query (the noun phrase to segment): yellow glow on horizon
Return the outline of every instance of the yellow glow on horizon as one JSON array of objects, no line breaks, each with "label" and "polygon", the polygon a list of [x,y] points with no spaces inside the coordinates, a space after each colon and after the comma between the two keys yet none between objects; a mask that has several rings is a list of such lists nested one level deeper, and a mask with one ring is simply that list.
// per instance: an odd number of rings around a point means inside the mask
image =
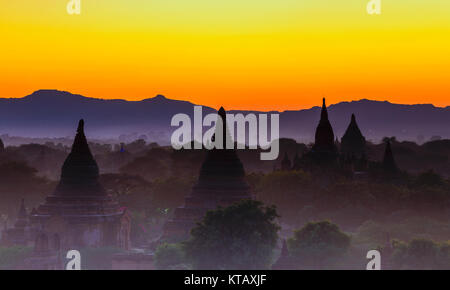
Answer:
[{"label": "yellow glow on horizon", "polygon": [[317,105],[325,95],[329,103],[365,98],[403,103],[432,103],[438,106],[450,106],[450,2],[435,0],[407,0],[383,1],[382,14],[373,17],[365,12],[366,0],[337,1],[333,0],[238,0],[182,0],[112,0],[106,1],[82,0],[82,15],[68,15],[65,11],[66,0],[14,1],[0,0],[0,30],[2,37],[0,49],[0,97],[21,97],[39,89],[59,89],[92,97],[136,100],[163,94],[170,98],[183,99],[217,108],[222,105],[231,109],[298,109]]}]

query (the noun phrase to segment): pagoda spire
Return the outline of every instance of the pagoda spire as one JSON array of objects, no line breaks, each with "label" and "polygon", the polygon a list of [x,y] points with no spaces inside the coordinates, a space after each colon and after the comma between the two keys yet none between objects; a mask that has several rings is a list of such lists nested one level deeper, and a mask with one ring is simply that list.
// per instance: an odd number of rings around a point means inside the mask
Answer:
[{"label": "pagoda spire", "polygon": [[366,140],[360,130],[356,120],[355,114],[352,114],[350,122],[345,133],[341,140],[341,152],[347,155],[355,155],[359,157],[365,152]]},{"label": "pagoda spire", "polygon": [[226,112],[223,106],[221,106],[218,112],[218,115],[224,120],[226,120]]},{"label": "pagoda spire", "polygon": [[55,194],[76,195],[105,194],[98,181],[99,173],[98,165],[92,155],[84,131],[84,121],[82,118],[78,124],[77,131],[71,150],[62,167],[60,182],[56,189]]},{"label": "pagoda spire", "polygon": [[[218,112],[218,118],[216,124],[215,132],[212,138],[213,143],[215,141],[215,137],[216,135],[221,133],[222,135],[222,142],[223,146],[221,147],[224,149],[228,149],[232,145],[234,150],[234,146],[232,137],[228,129],[226,114],[226,112],[223,106],[221,106]],[[221,123],[221,132],[220,130],[220,126],[216,126],[220,121]]]},{"label": "pagoda spire", "polygon": [[87,157],[92,157],[84,131],[84,120],[80,118],[77,129],[77,133],[75,137],[74,142],[72,146],[71,154],[75,154],[84,155]]},{"label": "pagoda spire", "polygon": [[326,100],[327,99],[323,98],[323,101],[321,113],[321,121],[328,121],[328,114],[326,104]]},{"label": "pagoda spire", "polygon": [[[235,149],[227,149],[226,144],[230,144],[227,142],[233,142],[226,123],[226,111],[222,106],[218,112],[218,123],[220,118],[223,123],[222,130],[221,132],[216,125],[216,131],[212,138],[214,142],[216,134],[223,133],[223,149],[216,149],[208,150],[200,171],[198,184],[202,185],[216,182],[219,182],[224,188],[230,186],[236,186],[246,188],[247,184],[243,179],[245,172],[242,164]],[[233,177],[233,183],[226,179],[229,177]],[[221,187],[214,184],[219,188]]]},{"label": "pagoda spire", "polygon": [[334,137],[334,133],[331,125],[329,121],[325,98],[323,98],[323,101],[320,120],[316,130],[315,137],[315,143],[313,147],[313,151],[323,151],[334,152],[335,150]]},{"label": "pagoda spire", "polygon": [[218,121],[222,120],[222,134],[223,138],[222,141],[224,145],[224,150],[226,145],[227,139],[226,140],[227,134],[227,129],[226,116],[226,112],[222,105],[218,111],[218,115],[220,119],[218,119]]},{"label": "pagoda spire", "polygon": [[[250,188],[245,179],[245,171],[236,150],[226,149],[224,145],[224,149],[215,148],[207,151],[205,158],[201,166],[197,182],[193,186],[191,193],[185,196],[185,201],[184,206],[180,207],[175,210],[174,217],[165,224],[164,228],[163,239],[171,236],[188,238],[190,230],[201,220],[208,210],[216,209],[219,206],[228,206],[239,201],[246,199],[253,199]],[[226,114],[225,110],[222,106],[218,112],[218,121],[223,121],[222,132],[217,126],[212,139],[214,143],[216,134],[223,134],[224,140],[228,141],[225,137],[229,134],[226,124]]]}]

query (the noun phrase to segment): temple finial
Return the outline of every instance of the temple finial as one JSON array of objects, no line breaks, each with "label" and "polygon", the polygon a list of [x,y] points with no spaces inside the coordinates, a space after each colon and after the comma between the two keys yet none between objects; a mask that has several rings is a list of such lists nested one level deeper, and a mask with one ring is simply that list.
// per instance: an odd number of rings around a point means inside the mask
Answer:
[{"label": "temple finial", "polygon": [[226,116],[226,112],[224,108],[222,107],[221,107],[218,112],[218,115],[222,117],[223,120],[225,120]]},{"label": "temple finial", "polygon": [[82,119],[80,119],[78,124],[77,133],[84,134],[84,120]]},{"label": "temple finial", "polygon": [[[232,138],[229,134],[228,129],[226,122],[226,112],[224,108],[223,107],[219,107],[221,108],[218,111],[218,116],[221,118],[218,118],[218,122],[220,120],[222,123],[222,141],[224,145],[225,147],[226,145],[224,144],[229,144],[229,142],[232,142]],[[216,131],[212,137],[211,141],[216,141],[215,136],[218,132],[219,131],[217,131],[219,127],[216,126]]]},{"label": "temple finial", "polygon": [[321,114],[321,121],[328,121],[328,114],[326,105],[326,101],[325,98],[323,98],[323,102]]},{"label": "temple finial", "polygon": [[321,112],[319,124],[317,127],[315,137],[315,143],[313,147],[313,151],[326,151],[333,152],[335,151],[334,134],[332,127],[329,121],[325,98],[323,98],[323,105],[321,109]]},{"label": "temple finial", "polygon": [[[61,171],[61,179],[55,191],[55,195],[70,195],[85,194],[89,191],[95,194],[105,194],[98,181],[99,173],[98,166],[90,150],[84,131],[84,121],[82,118],[78,124],[77,133],[75,136],[71,150],[63,164]],[[84,189],[80,193],[80,188]]]},{"label": "temple finial", "polygon": [[355,114],[352,113],[350,122],[341,140],[341,152],[348,156],[353,154],[357,156],[361,156],[365,152],[366,148],[366,142],[365,138],[361,132],[357,123]]}]

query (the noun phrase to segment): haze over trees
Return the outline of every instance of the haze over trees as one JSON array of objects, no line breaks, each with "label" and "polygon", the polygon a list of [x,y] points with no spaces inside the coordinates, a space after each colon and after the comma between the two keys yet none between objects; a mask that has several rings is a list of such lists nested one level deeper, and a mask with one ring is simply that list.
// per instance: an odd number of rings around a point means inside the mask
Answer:
[{"label": "haze over trees", "polygon": [[[350,178],[344,174],[328,178],[325,173],[316,175],[304,170],[281,170],[281,163],[286,155],[293,164],[296,156],[301,156],[311,148],[310,144],[302,144],[290,139],[281,139],[279,158],[272,162],[260,162],[258,151],[236,150],[246,170],[245,178],[257,200],[267,206],[276,205],[276,223],[282,227],[277,236],[284,239],[294,238],[294,231],[302,228],[310,222],[328,220],[351,239],[345,255],[329,261],[328,266],[337,261],[349,261],[349,267],[362,268],[364,261],[353,261],[350,257],[364,256],[364,249],[386,248],[389,240],[396,239],[407,245],[415,238],[425,239],[435,244],[438,249],[438,261],[427,264],[429,268],[446,268],[444,250],[445,241],[450,240],[450,232],[448,224],[450,201],[450,141],[445,139],[417,144],[413,142],[401,142],[391,136],[384,141],[389,141],[399,171],[396,179],[379,178],[385,150],[385,143],[375,144],[367,141],[368,174],[363,178]],[[183,205],[184,197],[190,194],[206,152],[199,150],[185,150],[175,151],[169,147],[158,146],[149,140],[121,144],[89,143],[101,170],[100,181],[108,193],[112,194],[132,214],[131,237],[133,245],[140,246],[154,243],[161,234],[166,221],[173,217],[174,209]],[[13,223],[21,198],[25,198],[25,202],[28,212],[39,204],[54,188],[63,161],[68,152],[65,141],[59,140],[63,143],[31,144],[16,146],[7,146],[1,151],[0,172],[0,214],[2,222]],[[208,266],[207,261],[186,261],[186,249],[177,244],[172,250],[173,258],[182,261],[175,268],[188,268],[197,265]],[[251,262],[254,268],[267,268],[276,258],[280,249],[280,240],[270,253],[268,249],[260,260]],[[404,268],[418,268],[413,259],[418,255],[396,254],[394,265]],[[222,268],[238,268],[245,264],[243,260],[223,263]],[[214,218],[212,224],[219,224],[220,215]],[[160,267],[172,267],[170,262]]]},{"label": "haze over trees", "polygon": [[328,267],[339,262],[339,258],[343,257],[346,253],[350,246],[350,236],[342,232],[337,225],[333,224],[328,221],[323,221],[319,222],[310,222],[308,223],[300,229],[295,231],[293,237],[288,240],[289,249],[293,260],[297,262],[297,264],[306,266],[307,268],[320,269],[325,265]]},{"label": "haze over trees", "polygon": [[272,254],[277,242],[279,226],[275,222],[277,215],[275,208],[265,206],[259,201],[248,200],[236,204],[226,208],[220,208],[214,211],[209,211],[201,222],[191,232],[191,237],[185,244],[186,257],[192,262],[195,269],[264,269],[269,267],[271,263]]}]

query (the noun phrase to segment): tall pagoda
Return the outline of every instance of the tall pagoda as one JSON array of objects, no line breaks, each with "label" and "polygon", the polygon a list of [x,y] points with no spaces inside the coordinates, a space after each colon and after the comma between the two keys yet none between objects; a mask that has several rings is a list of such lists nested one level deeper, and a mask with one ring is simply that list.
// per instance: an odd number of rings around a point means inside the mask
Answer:
[{"label": "tall pagoda", "polygon": [[315,133],[315,142],[313,148],[314,151],[319,152],[334,152],[336,149],[334,141],[334,134],[333,129],[329,120],[328,115],[325,98],[323,98],[323,101],[321,113],[321,117]]},{"label": "tall pagoda", "polygon": [[51,243],[64,248],[113,246],[123,248],[129,248],[129,231],[130,223],[129,216],[111,196],[107,194],[99,182],[99,168],[89,148],[84,132],[84,121],[80,119],[72,148],[62,167],[60,180],[54,192],[46,198],[45,202],[38,207],[30,216],[30,220],[34,227],[38,227],[41,232],[47,234],[49,240],[55,240]]},{"label": "tall pagoda", "polygon": [[338,154],[337,149],[335,142],[333,129],[330,122],[328,117],[328,113],[326,105],[325,98],[323,98],[323,102],[321,111],[320,120],[315,133],[315,142],[310,151],[303,156],[302,164],[301,166],[308,170],[312,168],[319,167],[321,168],[326,167],[334,166],[336,163]]},{"label": "tall pagoda", "polygon": [[[214,148],[208,151],[205,159],[201,167],[198,180],[192,189],[191,193],[185,197],[185,204],[175,210],[173,219],[168,222],[165,226],[162,239],[172,238],[184,238],[188,237],[190,231],[203,217],[208,210],[213,210],[220,206],[225,207],[244,199],[251,199],[250,188],[244,179],[245,175],[244,167],[239,158],[235,149],[227,149],[224,145],[222,149]],[[222,106],[218,113],[218,121],[224,124],[222,132],[216,128],[212,141],[215,137],[219,132],[223,134],[223,142],[230,140],[229,132],[226,123],[226,113]]]},{"label": "tall pagoda", "polygon": [[365,154],[366,148],[366,140],[361,132],[357,123],[356,118],[354,114],[352,114],[350,123],[346,131],[341,140],[341,153],[346,156],[353,156],[359,158]]}]

